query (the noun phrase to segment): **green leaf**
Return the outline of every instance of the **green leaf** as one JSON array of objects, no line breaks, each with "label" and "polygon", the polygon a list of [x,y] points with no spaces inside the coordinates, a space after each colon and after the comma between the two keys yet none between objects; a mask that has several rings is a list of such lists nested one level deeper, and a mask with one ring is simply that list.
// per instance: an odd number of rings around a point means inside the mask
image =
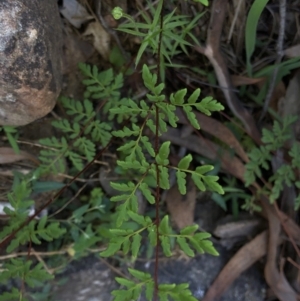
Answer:
[{"label": "green leaf", "polygon": [[195,255],[194,251],[192,250],[186,241],[186,239],[182,237],[177,237],[177,242],[182,250],[187,256],[194,257]]},{"label": "green leaf", "polygon": [[205,183],[210,189],[211,190],[220,194],[224,194],[224,191],[221,185],[217,183],[217,180],[220,178],[216,176],[205,176],[204,175],[203,180]]},{"label": "green leaf", "polygon": [[194,2],[198,2],[204,5],[204,6],[208,6],[209,4],[208,0],[194,0]]},{"label": "green leaf", "polygon": [[195,184],[198,188],[198,189],[202,191],[206,191],[206,188],[204,184],[198,174],[192,173],[192,176],[191,177]]},{"label": "green leaf", "polygon": [[121,227],[122,223],[127,219],[128,215],[127,213],[128,211],[126,204],[121,204],[123,205],[119,205],[118,208],[117,214],[116,225],[117,227]]},{"label": "green leaf", "polygon": [[154,293],[154,285],[153,281],[146,283],[146,287],[145,294],[146,298],[148,301],[152,301],[152,300]]},{"label": "green leaf", "polygon": [[[145,64],[144,63],[142,70],[142,77],[145,85],[150,91],[153,88],[156,82],[153,83],[153,78],[151,73],[147,65]],[[143,51],[145,49],[143,45],[142,47],[141,45],[141,49],[143,47]],[[146,42],[144,45],[148,46],[147,45]]]},{"label": "green leaf", "polygon": [[137,279],[141,281],[147,281],[151,279],[152,278],[150,274],[148,273],[141,272],[141,271],[130,268],[128,268],[129,273],[134,277]]},{"label": "green leaf", "polygon": [[132,281],[124,278],[119,277],[115,277],[115,280],[120,284],[127,287],[128,288],[134,287],[136,285],[135,282]]},{"label": "green leaf", "polygon": [[168,159],[170,151],[170,141],[165,141],[167,142],[164,142],[161,146],[159,150],[158,155],[162,161],[163,160],[164,160]]},{"label": "green leaf", "polygon": [[174,284],[159,284],[159,290],[162,291],[172,291],[174,288],[175,290],[176,284],[172,283]]},{"label": "green leaf", "polygon": [[159,227],[159,232],[164,235],[166,235],[171,234],[171,230],[169,224],[169,216],[167,215],[165,215],[161,221]]},{"label": "green leaf", "polygon": [[177,181],[179,192],[183,195],[187,194],[186,193],[186,173],[182,172],[178,170],[177,169],[176,174]]},{"label": "green leaf", "polygon": [[165,84],[163,83],[161,83],[153,89],[154,94],[156,95],[160,95],[163,90],[165,86]]},{"label": "green leaf", "polygon": [[147,230],[148,230],[148,236],[151,246],[155,247],[157,244],[157,240],[156,225],[151,225],[153,226],[149,226]]},{"label": "green leaf", "polygon": [[123,201],[126,200],[130,199],[131,195],[125,194],[121,194],[123,195],[117,195],[113,197],[111,197],[110,201],[113,202]]},{"label": "green leaf", "polygon": [[136,286],[132,291],[132,299],[134,300],[138,300],[138,298],[139,298],[141,294],[142,288],[141,286]]},{"label": "green leaf", "polygon": [[200,128],[200,126],[197,119],[195,114],[192,112],[192,108],[189,106],[184,106],[183,109],[187,116],[187,117],[191,124],[194,128],[199,130]]},{"label": "green leaf", "polygon": [[199,226],[196,224],[194,225],[188,226],[182,229],[180,232],[181,235],[191,235],[198,230]]},{"label": "green leaf", "polygon": [[188,103],[191,104],[197,103],[195,102],[197,101],[199,97],[201,92],[200,88],[197,88],[191,95],[188,99]]},{"label": "green leaf", "polygon": [[170,99],[171,103],[178,106],[179,105],[183,105],[184,103],[184,98],[187,92],[187,89],[185,88],[180,90],[179,90],[174,94],[172,93],[170,97]]},{"label": "green leaf", "polygon": [[204,252],[204,251],[201,245],[201,241],[196,240],[194,237],[189,237],[189,240],[191,244],[195,249],[198,253],[203,254]]},{"label": "green leaf", "polygon": [[117,131],[113,131],[112,134],[117,137],[121,137],[121,138],[133,136],[138,136],[140,132],[140,128],[138,127],[134,124],[132,124],[133,130],[129,129],[128,127],[124,126],[122,130]]},{"label": "green leaf", "polygon": [[203,98],[200,103],[194,105],[197,109],[208,116],[212,115],[211,114],[211,112],[216,111],[224,110],[224,106],[223,105],[219,103],[210,96]]},{"label": "green leaf", "polygon": [[190,164],[192,160],[193,159],[191,154],[188,154],[188,155],[181,159],[178,164],[178,168],[181,169],[186,170],[188,169]]},{"label": "green leaf", "polygon": [[80,156],[76,153],[71,151],[67,151],[66,154],[66,155],[70,160],[74,166],[78,171],[81,171],[83,168],[83,162]]},{"label": "green leaf", "polygon": [[154,149],[152,145],[149,141],[149,138],[146,136],[142,136],[141,139],[141,141],[148,152],[152,157],[155,157],[155,153]]},{"label": "green leaf", "polygon": [[214,167],[210,165],[203,165],[205,166],[200,166],[195,169],[195,172],[198,174],[203,175],[208,172],[214,169]]},{"label": "green leaf", "polygon": [[3,126],[3,129],[10,144],[15,153],[18,154],[20,153],[20,151],[17,140],[18,134],[19,136],[18,132],[17,128],[16,128],[12,126]]},{"label": "green leaf", "polygon": [[150,204],[154,204],[155,202],[155,197],[153,196],[149,187],[146,183],[141,183],[139,187],[139,188],[144,196]]},{"label": "green leaf", "polygon": [[119,242],[115,242],[113,243],[109,243],[108,248],[104,251],[100,252],[100,256],[105,257],[109,257],[113,255],[120,250],[121,250],[121,245],[123,244]]},{"label": "green leaf", "polygon": [[159,171],[160,179],[159,184],[162,189],[170,189],[170,184],[169,177],[168,168],[160,166],[159,167]]},{"label": "green leaf", "polygon": [[206,240],[202,241],[201,240],[201,245],[204,251],[209,254],[216,256],[219,256],[219,254],[213,245],[214,244],[210,241]]},{"label": "green leaf", "polygon": [[133,236],[132,247],[131,245],[132,254],[133,258],[137,258],[138,253],[140,249],[142,237],[140,234],[137,234]]},{"label": "green leaf", "polygon": [[127,213],[130,218],[134,221],[140,225],[145,226],[147,225],[145,219],[143,215],[140,215],[132,211],[128,210]]},{"label": "green leaf", "polygon": [[129,236],[123,243],[122,248],[124,255],[127,255],[130,249],[130,245],[131,245],[129,238]]},{"label": "green leaf", "polygon": [[203,240],[211,237],[211,234],[206,232],[199,232],[195,234],[194,237],[198,240]]},{"label": "green leaf", "polygon": [[151,24],[152,28],[151,29],[157,28],[158,23],[160,18],[161,12],[163,8],[163,1],[159,1],[159,2],[155,10],[155,13],[153,19],[152,26]]},{"label": "green leaf", "polygon": [[163,251],[165,255],[165,256],[170,257],[172,256],[170,240],[170,238],[166,236],[160,236],[161,244]]},{"label": "green leaf", "polygon": [[246,22],[245,32],[245,36],[246,56],[247,66],[248,76],[252,77],[252,67],[251,62],[250,60],[253,53],[254,53],[256,41],[257,27],[259,19],[263,10],[266,6],[268,2],[268,0],[255,0],[252,5],[248,14]]},{"label": "green leaf", "polygon": [[43,216],[40,220],[38,224],[38,230],[40,230],[44,229],[47,221],[47,216]]},{"label": "green leaf", "polygon": [[113,189],[124,192],[132,192],[134,190],[135,186],[136,185],[132,182],[125,183],[121,183],[111,182],[110,184]]},{"label": "green leaf", "polygon": [[136,144],[136,142],[132,140],[126,143],[122,146],[117,149],[118,151],[122,151],[124,152],[129,150],[133,148]]},{"label": "green leaf", "polygon": [[[109,229],[109,232],[113,234],[115,236],[125,236],[133,233],[134,232],[133,229]],[[128,214],[129,216],[129,211]]]},{"label": "green leaf", "polygon": [[[141,45],[141,46],[138,51],[136,58],[135,66],[137,66],[140,60],[142,55],[148,46],[150,44],[146,41],[144,41]],[[147,87],[145,80],[144,82],[146,87]]]}]

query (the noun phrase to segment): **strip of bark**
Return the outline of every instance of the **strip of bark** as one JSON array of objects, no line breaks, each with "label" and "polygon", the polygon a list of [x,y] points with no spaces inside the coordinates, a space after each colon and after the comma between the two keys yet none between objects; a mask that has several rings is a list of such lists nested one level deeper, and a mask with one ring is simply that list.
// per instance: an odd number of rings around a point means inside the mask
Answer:
[{"label": "strip of bark", "polygon": [[243,106],[241,102],[233,91],[234,89],[231,80],[229,72],[224,59],[220,51],[220,39],[227,8],[228,0],[215,0],[212,5],[210,22],[208,30],[208,35],[206,43],[206,47],[203,48],[198,46],[194,47],[197,51],[207,56],[214,68],[217,78],[227,102],[227,104],[235,116],[243,123],[248,134],[253,138],[256,143],[261,144],[261,135],[254,119],[247,109]]}]

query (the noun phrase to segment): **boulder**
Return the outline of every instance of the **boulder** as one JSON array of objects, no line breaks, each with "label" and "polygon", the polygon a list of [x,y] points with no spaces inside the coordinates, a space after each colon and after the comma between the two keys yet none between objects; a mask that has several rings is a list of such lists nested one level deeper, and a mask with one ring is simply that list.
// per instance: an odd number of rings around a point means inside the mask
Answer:
[{"label": "boulder", "polygon": [[11,125],[15,126],[24,125],[44,116],[51,111],[61,90],[62,80],[62,66],[61,62],[62,54],[62,29],[57,2],[56,0],[1,0],[0,5],[0,114],[0,125]]}]

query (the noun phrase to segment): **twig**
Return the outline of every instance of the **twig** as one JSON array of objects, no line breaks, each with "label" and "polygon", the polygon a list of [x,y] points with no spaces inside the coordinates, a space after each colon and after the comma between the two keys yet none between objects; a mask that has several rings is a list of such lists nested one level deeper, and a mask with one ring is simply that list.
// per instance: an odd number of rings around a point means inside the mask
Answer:
[{"label": "twig", "polygon": [[[65,250],[52,251],[48,252],[35,252],[35,251],[30,255],[33,256],[47,256],[62,255],[68,253],[67,249],[63,249]],[[27,252],[22,252],[5,255],[0,256],[0,261],[18,257],[25,256],[29,253],[26,251]]]},{"label": "twig", "polygon": [[31,249],[32,255],[36,257],[39,262],[41,262],[47,272],[52,275],[53,273],[48,267],[47,265],[40,255],[37,253],[35,251],[32,247]]},{"label": "twig", "polygon": [[[69,254],[69,249],[72,245],[69,246],[61,250],[54,251],[42,252],[33,251],[30,255],[31,257],[34,256],[39,256],[48,257],[52,256],[59,255]],[[27,251],[25,252],[21,252],[4,255],[0,256],[0,261],[3,261],[11,258],[15,258],[23,256],[25,256],[29,253]],[[91,253],[98,253],[106,249],[106,247],[98,247],[100,248],[92,249],[88,248],[87,250]]]},{"label": "twig", "polygon": [[288,261],[293,265],[299,270],[300,270],[300,265],[293,260],[292,258],[288,257],[287,260]]},{"label": "twig", "polygon": [[127,278],[128,278],[127,276],[118,269],[112,265],[107,262],[107,261],[100,257],[99,256],[99,260],[112,270],[113,272],[126,279]]},{"label": "twig", "polygon": [[85,183],[76,193],[73,197],[69,200],[61,207],[55,212],[52,214],[47,217],[50,218],[56,215],[63,210],[78,197],[78,196],[86,187],[88,183]]},{"label": "twig", "polygon": [[232,37],[233,32],[235,24],[237,20],[237,18],[239,14],[242,2],[244,1],[240,0],[239,0],[238,4],[235,10],[235,14],[233,19],[232,22],[228,36],[227,40],[227,44],[229,43]]},{"label": "twig", "polygon": [[274,89],[278,72],[278,66],[280,63],[282,59],[284,54],[283,49],[284,36],[285,32],[286,18],[286,0],[280,0],[280,5],[279,9],[280,15],[280,20],[279,33],[276,46],[277,56],[275,63],[275,68],[273,71],[269,87],[264,104],[262,112],[260,117],[259,122],[261,122],[263,118],[264,118],[269,106],[270,101],[273,94]]},{"label": "twig", "polygon": [[221,87],[229,107],[235,116],[243,123],[248,134],[259,144],[261,143],[261,135],[254,119],[248,111],[242,104],[235,93],[233,91],[233,85],[230,79],[230,75],[223,57],[220,51],[220,41],[222,30],[227,8],[228,0],[215,0],[212,5],[210,23],[209,22],[207,42],[205,48],[197,46],[195,46],[195,50],[207,56],[214,68],[219,84]]}]

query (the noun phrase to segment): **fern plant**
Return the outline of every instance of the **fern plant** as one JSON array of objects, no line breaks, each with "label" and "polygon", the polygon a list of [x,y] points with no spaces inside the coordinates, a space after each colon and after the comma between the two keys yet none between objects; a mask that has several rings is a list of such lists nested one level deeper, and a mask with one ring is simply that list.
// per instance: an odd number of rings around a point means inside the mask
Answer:
[{"label": "fern plant", "polygon": [[[5,211],[11,218],[9,224],[0,235],[3,240],[10,234],[16,232],[6,251],[11,251],[23,244],[40,244],[42,240],[47,241],[58,240],[69,232],[74,242],[68,250],[69,254],[76,258],[84,255],[87,248],[94,246],[103,239],[98,235],[104,231],[108,242],[107,248],[99,254],[104,257],[112,256],[117,252],[130,253],[133,259],[139,255],[142,240],[147,237],[152,247],[156,249],[156,261],[160,245],[166,256],[172,256],[172,247],[174,240],[186,255],[193,256],[198,252],[219,255],[209,238],[211,234],[198,231],[198,226],[194,225],[184,228],[178,233],[172,230],[168,216],[159,217],[160,190],[170,189],[169,173],[174,169],[180,193],[186,194],[186,179],[188,175],[201,191],[208,189],[220,194],[225,193],[218,183],[218,177],[208,174],[214,167],[210,165],[198,166],[194,169],[189,169],[193,160],[192,153],[181,159],[177,166],[171,165],[169,159],[171,143],[167,141],[159,145],[159,136],[168,130],[168,126],[177,127],[176,109],[182,109],[191,124],[199,131],[200,127],[193,110],[197,110],[207,115],[222,110],[223,106],[211,97],[206,97],[199,101],[200,88],[189,94],[187,89],[178,90],[167,97],[164,93],[165,86],[163,82],[164,70],[164,57],[171,62],[171,57],[177,53],[178,45],[184,52],[190,43],[185,40],[188,35],[193,40],[191,29],[200,17],[199,15],[191,22],[185,17],[175,15],[175,11],[164,17],[163,22],[159,22],[164,2],[160,0],[156,8],[152,8],[153,19],[149,20],[144,16],[145,23],[128,23],[126,31],[144,37],[136,62],[136,67],[145,50],[150,47],[158,56],[158,70],[157,74],[151,72],[149,66],[143,64],[142,71],[143,82],[148,92],[145,100],[137,101],[127,97],[122,99],[120,91],[123,85],[123,74],[115,75],[113,70],[99,71],[97,67],[80,64],[80,68],[85,76],[86,93],[83,102],[63,97],[59,99],[69,118],[64,118],[53,122],[53,126],[61,131],[61,136],[45,138],[40,141],[43,148],[40,153],[41,165],[31,178],[17,179],[9,199],[13,208]],[[127,181],[110,183],[112,187],[120,193],[109,200],[115,204],[115,214],[110,214],[111,220],[105,227],[94,227],[91,222],[95,217],[105,213],[100,190],[95,191],[88,203],[74,210],[67,220],[57,222],[46,217],[28,221],[28,208],[34,203],[29,198],[34,180],[43,173],[65,173],[67,164],[71,167],[71,172],[81,171],[86,164],[94,160],[99,145],[105,147],[111,139],[111,135],[123,141],[123,145],[117,149],[119,153],[117,166],[135,176]],[[147,300],[154,298],[192,301],[196,300],[188,288],[188,284],[159,284],[157,278],[137,270],[129,269],[129,273],[134,279],[116,278],[117,282],[125,288],[112,292],[116,301],[137,300],[144,288]],[[44,270],[29,260],[14,260],[6,264],[7,272],[3,274],[1,280],[18,277],[30,286],[38,279],[45,280],[52,277]],[[150,205],[155,206],[156,212],[155,219],[138,214],[137,191],[139,190]],[[23,293],[14,289],[8,295],[0,296],[0,300],[6,300],[16,296],[20,300],[26,300]],[[101,99],[102,114],[95,109],[95,103]],[[114,121],[123,126],[113,132]],[[135,222],[135,229],[128,228],[128,221]]]},{"label": "fern plant", "polygon": [[[56,173],[65,171],[65,165],[64,163],[65,157],[69,159],[77,170],[80,171],[84,168],[84,162],[83,158],[86,158],[88,162],[92,161],[96,154],[96,143],[101,143],[101,145],[106,145],[111,137],[111,125],[107,122],[100,122],[99,117],[96,118],[96,113],[90,100],[86,99],[82,102],[62,97],[61,102],[63,106],[67,111],[67,114],[73,117],[71,122],[67,119],[62,119],[57,121],[53,121],[52,125],[56,128],[60,129],[63,133],[68,134],[59,139],[55,137],[41,139],[40,143],[48,148],[41,151],[39,159],[41,160],[42,164],[41,166],[42,172],[52,172]],[[69,144],[73,140],[71,149]]]},{"label": "fern plant", "polygon": [[[188,56],[188,52],[186,46],[192,46],[192,44],[187,41],[188,36],[194,43],[198,44],[198,41],[192,32],[193,27],[194,27],[203,14],[197,14],[195,18],[191,21],[187,16],[179,15],[175,16],[175,10],[163,17],[163,20],[160,18],[163,6],[163,1],[160,0],[156,8],[150,3],[150,10],[152,14],[152,20],[143,12],[141,12],[144,22],[143,23],[135,22],[129,14],[124,13],[121,7],[115,7],[112,12],[115,19],[126,18],[130,22],[121,24],[117,29],[121,31],[132,35],[141,39],[141,45],[136,56],[135,65],[138,65],[144,52],[151,49],[154,54],[159,54],[160,75],[163,82],[165,78],[166,59],[171,67],[175,67],[171,59],[174,56],[178,54],[182,51]],[[177,49],[180,47],[181,50]]]},{"label": "fern plant", "polygon": [[[272,130],[263,129],[262,134],[262,141],[264,144],[257,148],[254,148],[249,154],[250,163],[247,163],[245,177],[247,187],[257,179],[262,177],[262,168],[268,170],[270,167],[272,157],[275,152],[283,148],[286,142],[292,138],[290,126],[297,120],[297,117],[291,116],[284,118],[282,124],[275,120]],[[284,185],[291,186],[293,183],[299,190],[300,186],[300,182],[296,175],[296,170],[298,170],[300,166],[299,156],[300,146],[299,142],[294,141],[291,148],[288,153],[291,162],[288,164],[284,163],[278,168],[268,180],[267,184],[262,190],[269,198],[272,203],[278,198],[283,189]],[[300,195],[298,195],[295,201],[295,210],[300,209]]]},{"label": "fern plant", "polygon": [[[58,238],[65,234],[66,230],[57,221],[48,222],[46,215],[39,220],[34,219],[27,223],[28,218],[28,214],[34,202],[30,197],[32,190],[32,183],[35,177],[32,175],[25,176],[16,174],[14,180],[12,191],[8,195],[8,200],[11,206],[3,208],[5,213],[9,218],[8,223],[0,233],[0,239],[5,241],[8,235],[16,231],[15,235],[8,245],[6,250],[9,254],[21,246],[29,243],[39,245],[43,241],[49,242]],[[42,286],[45,281],[54,278],[44,268],[41,262],[37,264],[25,259],[11,258],[4,263],[0,277],[0,283],[6,283],[14,279],[19,279],[30,287],[37,287]],[[24,296],[24,292],[13,288],[11,292],[6,292],[0,296],[0,300],[17,300],[24,301],[29,300]]]},{"label": "fern plant", "polygon": [[[120,130],[111,132],[114,136],[128,139],[130,140],[117,149],[122,153],[123,160],[118,160],[117,164],[122,168],[128,170],[132,169],[137,174],[138,182],[130,181],[126,183],[110,183],[113,188],[120,191],[119,195],[111,198],[111,202],[122,202],[117,206],[116,228],[110,230],[110,241],[107,249],[99,254],[107,258],[120,250],[125,254],[131,252],[133,258],[137,258],[143,235],[147,236],[152,246],[157,247],[160,242],[165,256],[171,256],[171,241],[175,239],[181,249],[189,256],[194,256],[194,250],[201,253],[206,252],[214,255],[218,254],[209,240],[210,234],[196,232],[199,226],[191,226],[181,230],[180,234],[174,234],[170,226],[168,216],[166,216],[159,222],[157,215],[155,222],[151,218],[138,215],[138,205],[136,193],[139,189],[149,203],[159,205],[159,199],[153,193],[148,183],[155,181],[160,189],[170,189],[169,172],[173,168],[176,172],[177,183],[181,194],[186,194],[186,178],[188,174],[200,190],[204,191],[208,188],[213,191],[222,194],[224,189],[217,183],[218,177],[205,174],[213,169],[211,165],[200,166],[193,170],[189,170],[189,166],[192,160],[192,155],[190,154],[181,159],[177,167],[169,164],[170,142],[165,142],[156,150],[150,138],[145,133],[147,128],[152,131],[154,140],[163,133],[167,131],[167,123],[176,128],[178,119],[175,114],[176,107],[182,108],[191,124],[199,130],[200,126],[192,110],[194,108],[208,115],[213,111],[223,110],[223,106],[210,97],[205,98],[199,102],[200,89],[195,90],[186,100],[187,89],[180,90],[170,95],[170,102],[166,101],[166,96],[162,93],[165,84],[158,82],[156,74],[152,74],[145,64],[142,70],[142,75],[145,86],[149,91],[147,95],[147,100],[142,100],[138,103],[128,98],[119,107],[110,110],[115,114],[125,114],[135,119],[139,117],[144,120],[141,127],[132,124],[131,128],[125,126]],[[154,287],[157,287],[157,293],[163,301],[168,296],[175,300],[195,300],[188,289],[188,285],[156,285],[155,280],[150,275],[133,270],[128,272],[142,282],[135,282],[121,278],[116,278],[119,283],[126,286],[126,290],[117,290],[113,292],[116,300],[136,300],[144,286],[147,299],[152,300],[154,292]],[[122,228],[123,223],[130,219],[137,223],[140,227],[135,230]]]}]

